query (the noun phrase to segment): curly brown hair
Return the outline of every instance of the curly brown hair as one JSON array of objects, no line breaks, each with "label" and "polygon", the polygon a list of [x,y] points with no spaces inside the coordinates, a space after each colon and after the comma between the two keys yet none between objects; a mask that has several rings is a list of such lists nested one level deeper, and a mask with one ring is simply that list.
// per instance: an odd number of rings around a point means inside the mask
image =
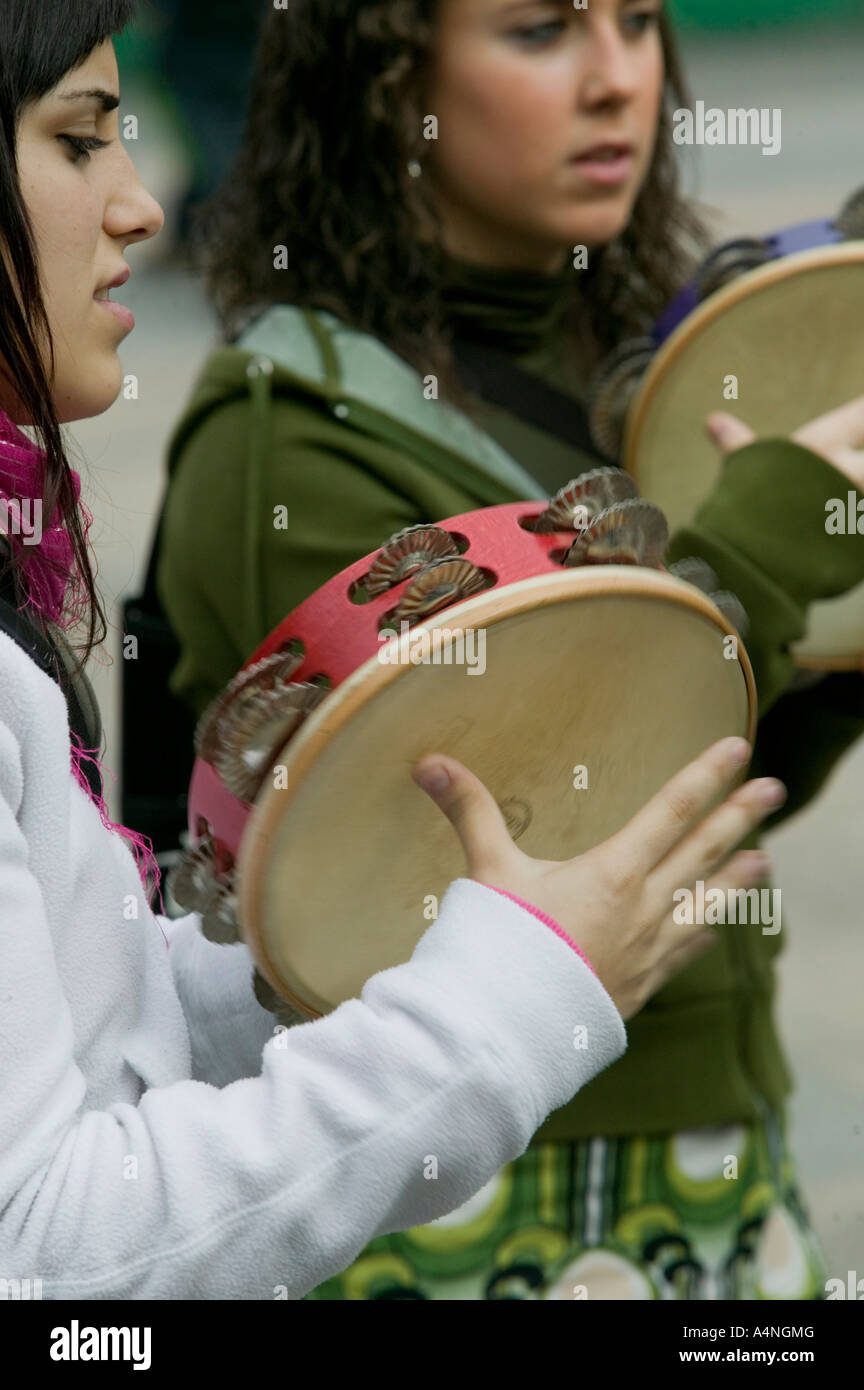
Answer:
[{"label": "curly brown hair", "polygon": [[[465,403],[453,367],[442,291],[444,262],[440,223],[427,180],[409,176],[408,165],[424,156],[424,83],[433,53],[436,0],[293,0],[287,13],[273,12],[263,25],[243,144],[230,179],[200,212],[193,241],[227,338],[232,339],[251,318],[276,302],[327,309],[345,322],[373,334],[419,370],[437,374],[443,393]],[[686,277],[706,237],[701,222],[680,195],[670,111],[689,102],[671,25],[663,14],[660,31],[665,64],[665,92],[653,160],[628,225],[620,237],[592,255],[590,267],[575,280],[571,322],[595,361],[625,339],[643,334]],[[274,268],[274,248],[287,247],[287,266]]]}]

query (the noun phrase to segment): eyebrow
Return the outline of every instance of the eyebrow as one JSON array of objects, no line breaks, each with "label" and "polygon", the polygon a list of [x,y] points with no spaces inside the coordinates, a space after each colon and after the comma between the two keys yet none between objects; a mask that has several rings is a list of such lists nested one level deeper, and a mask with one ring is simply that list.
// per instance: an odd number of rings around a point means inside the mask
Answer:
[{"label": "eyebrow", "polygon": [[111,112],[119,107],[119,97],[115,94],[100,88],[95,88],[63,94],[59,99],[69,102],[87,100],[92,100],[100,104],[103,112]]}]

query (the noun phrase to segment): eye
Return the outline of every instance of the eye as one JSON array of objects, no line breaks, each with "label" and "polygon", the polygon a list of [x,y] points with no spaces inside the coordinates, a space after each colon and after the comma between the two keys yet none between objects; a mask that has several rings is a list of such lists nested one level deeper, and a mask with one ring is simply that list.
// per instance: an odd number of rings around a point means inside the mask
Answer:
[{"label": "eye", "polygon": [[653,10],[633,13],[626,15],[623,22],[625,28],[639,36],[646,33],[649,29],[658,25],[660,20],[660,11]]},{"label": "eye", "polygon": [[563,33],[566,27],[564,21],[556,20],[528,27],[521,27],[510,31],[512,36],[521,44],[531,47],[539,47],[545,44],[553,42]]},{"label": "eye", "polygon": [[76,157],[72,162],[77,163],[83,160],[89,160],[91,152],[107,147],[109,142],[96,137],[78,137],[66,134],[58,136],[58,139],[66,143],[75,153]]}]

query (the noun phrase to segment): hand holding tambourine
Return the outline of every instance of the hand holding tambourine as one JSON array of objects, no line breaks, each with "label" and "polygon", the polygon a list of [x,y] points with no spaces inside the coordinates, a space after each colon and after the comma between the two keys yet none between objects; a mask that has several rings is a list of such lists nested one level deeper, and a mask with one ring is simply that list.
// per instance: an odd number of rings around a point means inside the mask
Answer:
[{"label": "hand holding tambourine", "polygon": [[[589,393],[592,434],[604,452],[623,461],[644,496],[664,510],[672,532],[689,523],[717,484],[723,460],[711,445],[718,442],[724,453],[757,439],[790,437],[822,455],[860,489],[864,484],[864,408],[858,396],[862,388],[860,309],[864,287],[864,188],[835,217],[788,227],[765,237],[738,239],[718,248],[662,313],[649,336],[620,346],[597,371]],[[809,672],[858,671],[864,659],[864,583],[809,606],[807,634],[791,648],[798,665]],[[741,400],[747,423],[725,416],[706,431],[705,421],[715,416],[721,391],[723,400]]]},{"label": "hand holding tambourine", "polygon": [[[811,421],[790,436],[792,440],[824,458],[847,477],[859,491],[864,491],[864,396],[859,396],[846,404]],[[756,434],[745,422],[727,412],[715,412],[707,417],[705,429],[724,455],[744,447],[756,440]]]},{"label": "hand holding tambourine", "polygon": [[771,863],[761,852],[732,852],[769,812],[786,800],[783,784],[769,778],[752,781],[734,791],[716,811],[711,809],[750,756],[746,740],[731,738],[715,744],[673,778],[614,837],[575,858],[563,861],[539,860],[523,853],[512,839],[499,806],[489,789],[460,762],[435,754],[423,759],[413,769],[414,777],[450,820],[463,847],[469,877],[523,899],[557,921],[586,955],[625,1021],[673,976],[717,943],[715,932],[673,921],[671,906],[676,889],[702,879],[710,889],[747,889],[766,877]]}]

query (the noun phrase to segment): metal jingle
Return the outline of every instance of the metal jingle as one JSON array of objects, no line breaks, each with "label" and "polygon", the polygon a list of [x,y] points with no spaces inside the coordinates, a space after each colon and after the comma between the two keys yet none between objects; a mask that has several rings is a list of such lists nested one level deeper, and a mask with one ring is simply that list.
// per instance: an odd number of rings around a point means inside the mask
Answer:
[{"label": "metal jingle", "polygon": [[697,273],[697,292],[701,302],[743,274],[763,266],[770,258],[770,244],[758,238],[740,238],[720,246],[707,259]]},{"label": "metal jingle", "polygon": [[733,626],[741,637],[745,637],[750,625],[749,618],[742,604],[736,595],[730,591],[712,591],[708,596],[715,605]]},{"label": "metal jingle", "polygon": [[480,591],[486,587],[486,581],[481,571],[469,561],[460,558],[455,560],[443,559],[431,562],[406,590],[395,610],[381,619],[381,626],[385,627],[404,619],[411,624],[432,615],[447,606]]},{"label": "metal jingle", "polygon": [[227,710],[249,689],[272,689],[275,685],[287,683],[305,659],[303,653],[281,651],[274,653],[239,672],[210,704],[201,716],[195,732],[195,752],[201,758],[213,764],[221,747],[221,725]]},{"label": "metal jingle", "polygon": [[308,1017],[298,1011],[276,993],[256,968],[253,974],[253,987],[256,999],[263,1009],[275,1015],[282,1026],[288,1028],[311,1021]]},{"label": "metal jingle", "polygon": [[214,764],[226,788],[235,796],[246,802],[253,802],[276,756],[312,711],[329,694],[327,686],[296,682],[270,690],[246,692],[242,700],[227,712],[222,729],[222,744]]},{"label": "metal jingle", "polygon": [[581,531],[586,523],[617,502],[638,496],[636,485],[632,478],[620,468],[611,466],[596,468],[569,482],[555,494],[546,510],[537,519],[534,526],[535,533],[543,533],[577,530]]},{"label": "metal jingle", "polygon": [[211,700],[204,710],[197,723],[194,735],[194,748],[197,756],[207,761],[212,762],[214,754],[218,746],[218,725],[219,717],[225,705],[225,689]]},{"label": "metal jingle", "polygon": [[191,911],[203,912],[209,907],[217,890],[214,867],[212,841],[208,838],[184,852],[181,858],[168,875],[166,886],[177,903]]},{"label": "metal jingle", "polygon": [[857,240],[864,239],[864,186],[852,194],[835,220],[834,224],[847,240]]},{"label": "metal jingle", "polygon": [[231,885],[216,885],[216,892],[212,902],[203,913],[201,927],[203,935],[212,943],[224,945],[233,944],[243,940],[243,935],[237,916],[237,901],[233,886],[233,874]]},{"label": "metal jingle", "polygon": [[693,585],[705,593],[743,637],[749,627],[749,619],[743,606],[737,596],[732,592],[718,589],[718,577],[709,564],[699,557],[691,556],[676,562],[669,567],[669,573],[678,578]]},{"label": "metal jingle", "polygon": [[408,527],[395,534],[379,552],[365,577],[364,584],[368,594],[374,597],[386,591],[422,569],[432,561],[441,558],[459,555],[459,550],[451,535],[441,528],[422,524]]},{"label": "metal jingle", "polygon": [[661,569],[669,540],[668,525],[663,511],[643,499],[639,498],[617,503],[598,515],[591,524],[572,545],[563,562],[568,567],[590,564],[627,564]]},{"label": "metal jingle", "polygon": [[682,559],[669,566],[670,574],[698,588],[704,593],[709,595],[717,589],[718,579],[716,574],[707,562],[699,557],[691,556]]},{"label": "metal jingle", "polygon": [[626,342],[615,349],[602,361],[591,377],[587,393],[587,405],[590,433],[595,445],[604,456],[614,460],[621,456],[625,422],[630,406],[643,378],[657,351],[657,345],[651,337],[644,336]]}]

